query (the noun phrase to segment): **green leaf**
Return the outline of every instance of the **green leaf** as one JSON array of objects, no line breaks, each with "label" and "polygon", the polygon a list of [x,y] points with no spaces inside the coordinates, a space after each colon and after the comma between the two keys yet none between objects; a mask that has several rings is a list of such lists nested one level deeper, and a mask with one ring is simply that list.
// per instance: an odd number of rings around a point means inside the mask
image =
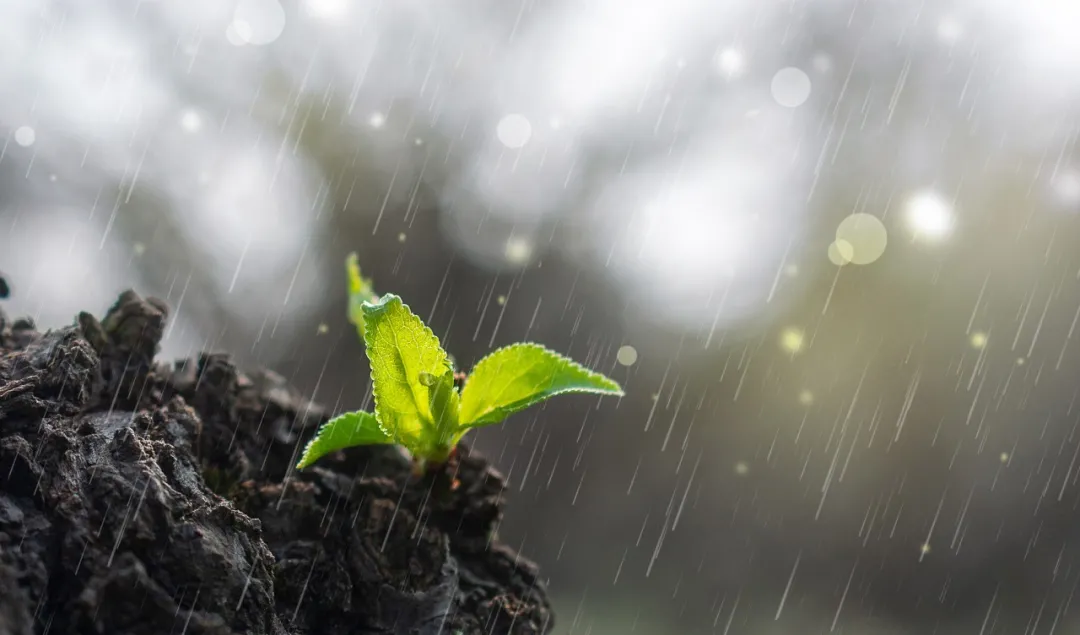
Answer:
[{"label": "green leaf", "polygon": [[373,414],[361,411],[344,414],[334,418],[322,426],[305,448],[297,465],[297,469],[304,469],[325,455],[341,449],[363,445],[392,444],[396,441],[382,430]]},{"label": "green leaf", "polygon": [[537,344],[525,343],[513,345],[497,350],[480,361],[468,378],[462,392],[459,418],[464,429],[497,423],[514,413],[556,395],[566,393],[588,393],[621,396],[625,394],[617,383]]},{"label": "green leaf", "polygon": [[362,307],[365,302],[377,302],[378,298],[373,289],[372,280],[363,278],[359,267],[357,254],[353,252],[348,255],[346,261],[346,268],[348,283],[348,313],[349,321],[355,325],[362,340],[365,334],[365,323]]},{"label": "green leaf", "polygon": [[376,416],[382,427],[415,454],[426,455],[437,451],[438,432],[432,408],[433,400],[440,403],[442,398],[434,399],[432,392],[438,392],[444,375],[451,370],[446,354],[435,335],[396,295],[387,294],[377,303],[363,303],[366,349],[371,367]]}]

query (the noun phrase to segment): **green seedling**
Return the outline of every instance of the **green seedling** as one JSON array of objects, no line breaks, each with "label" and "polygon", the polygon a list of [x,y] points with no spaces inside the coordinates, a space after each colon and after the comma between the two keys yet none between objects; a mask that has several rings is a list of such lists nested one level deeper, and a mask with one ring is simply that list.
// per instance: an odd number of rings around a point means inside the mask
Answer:
[{"label": "green seedling", "polygon": [[410,452],[419,469],[446,462],[464,435],[473,428],[500,423],[509,416],[561,393],[580,393],[623,396],[622,388],[615,382],[535,343],[520,343],[498,349],[481,360],[458,388],[453,361],[430,329],[395,295],[374,296],[369,281],[362,280],[353,255],[349,260],[350,319],[363,337],[371,369],[374,413],[360,411],[343,414],[324,424],[306,447],[296,467],[301,470],[331,452],[354,446],[398,443]]},{"label": "green seedling", "polygon": [[350,253],[346,260],[346,267],[348,287],[348,319],[356,328],[361,340],[365,338],[364,317],[362,307],[365,302],[374,303],[378,301],[378,297],[374,291],[371,279],[366,279],[362,277],[356,253]]}]

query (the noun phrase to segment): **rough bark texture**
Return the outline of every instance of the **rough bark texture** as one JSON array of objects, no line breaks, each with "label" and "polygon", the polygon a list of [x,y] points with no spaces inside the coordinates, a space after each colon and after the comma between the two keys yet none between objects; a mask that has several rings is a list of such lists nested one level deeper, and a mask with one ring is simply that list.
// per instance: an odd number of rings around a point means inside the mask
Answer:
[{"label": "rough bark texture", "polygon": [[168,366],[153,363],[168,313],[163,303],[125,292],[101,322],[84,312],[74,326],[40,334],[28,320],[10,322],[0,312],[0,634],[81,633],[158,635],[174,633],[200,634],[547,633],[553,624],[551,610],[535,566],[494,539],[503,504],[504,478],[464,447],[445,471],[414,479],[408,462],[396,448],[362,448],[340,453],[305,473],[292,471],[298,450],[328,416],[270,371],[244,375],[222,354]]}]

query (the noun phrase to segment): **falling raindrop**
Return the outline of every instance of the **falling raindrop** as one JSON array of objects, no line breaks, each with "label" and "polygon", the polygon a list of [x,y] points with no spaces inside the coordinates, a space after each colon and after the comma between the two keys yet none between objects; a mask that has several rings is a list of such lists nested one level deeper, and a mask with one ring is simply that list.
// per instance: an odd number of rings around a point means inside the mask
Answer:
[{"label": "falling raindrop", "polygon": [[628,367],[633,365],[638,360],[638,352],[633,346],[625,345],[618,349],[616,356],[617,361],[622,365]]}]

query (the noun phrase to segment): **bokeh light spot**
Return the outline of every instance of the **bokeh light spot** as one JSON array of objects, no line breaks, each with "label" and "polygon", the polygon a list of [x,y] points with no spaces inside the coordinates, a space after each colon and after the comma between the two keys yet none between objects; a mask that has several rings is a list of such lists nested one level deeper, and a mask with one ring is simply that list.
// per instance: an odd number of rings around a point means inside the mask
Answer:
[{"label": "bokeh light spot", "polygon": [[520,237],[511,237],[506,243],[504,251],[504,255],[507,261],[512,264],[519,265],[527,263],[531,259],[533,252],[533,246],[527,239]]},{"label": "bokeh light spot", "polygon": [[239,20],[233,20],[226,29],[225,35],[228,42],[233,45],[239,47],[247,44],[250,34],[250,27],[245,21]]},{"label": "bokeh light spot", "polygon": [[820,73],[827,73],[831,71],[833,67],[833,61],[831,57],[824,53],[820,53],[815,55],[812,61],[813,68]]},{"label": "bokeh light spot", "polygon": [[202,119],[197,111],[187,110],[181,117],[180,123],[181,127],[185,132],[194,133],[201,129],[202,125]]},{"label": "bokeh light spot", "polygon": [[985,347],[988,341],[988,337],[985,333],[979,332],[975,332],[970,336],[969,340],[972,347],[977,349],[981,349]]},{"label": "bokeh light spot", "polygon": [[907,219],[910,227],[915,234],[916,239],[939,240],[948,236],[952,231],[954,223],[954,215],[952,206],[939,195],[932,192],[921,192],[911,198],[907,205],[906,210]]},{"label": "bokeh light spot", "polygon": [[305,0],[304,5],[306,13],[314,17],[327,19],[330,18],[340,18],[346,13],[349,5],[349,0]]},{"label": "bokeh light spot", "polygon": [[532,126],[528,119],[522,115],[518,114],[512,114],[504,117],[500,120],[497,126],[496,133],[499,140],[506,147],[512,149],[517,149],[526,145],[532,136]]},{"label": "bokeh light spot", "polygon": [[946,17],[939,22],[937,28],[937,34],[940,40],[944,43],[950,45],[956,44],[962,38],[964,29],[960,22],[951,17]]},{"label": "bokeh light spot", "polygon": [[786,351],[792,354],[798,353],[802,351],[805,345],[805,335],[802,330],[794,327],[790,327],[782,331],[780,338],[780,346]]},{"label": "bokeh light spot", "polygon": [[[836,231],[836,246],[841,256],[845,256],[847,261],[857,265],[865,265],[873,263],[881,257],[886,249],[888,237],[884,224],[876,217],[870,214],[858,213],[849,216],[840,223]],[[844,245],[850,249],[850,253],[846,253]]]},{"label": "bokeh light spot", "polygon": [[728,47],[717,52],[714,60],[717,70],[728,79],[732,79],[742,74],[745,68],[745,60],[742,52],[733,47]]},{"label": "bokeh light spot", "polygon": [[827,252],[828,258],[834,265],[841,266],[849,264],[854,254],[854,247],[845,240],[839,239],[829,245]]},{"label": "bokeh light spot", "polygon": [[36,139],[36,134],[34,129],[28,126],[22,126],[14,131],[14,139],[17,144],[23,147],[28,147],[34,144]]},{"label": "bokeh light spot", "polygon": [[788,67],[780,70],[774,76],[771,83],[771,93],[775,101],[782,106],[790,108],[795,108],[806,102],[811,93],[812,85],[809,76],[803,71],[794,67]]},{"label": "bokeh light spot", "polygon": [[1080,205],[1080,172],[1070,170],[1064,171],[1053,178],[1052,185],[1055,195],[1061,202],[1071,206]]},{"label": "bokeh light spot", "polygon": [[236,7],[227,35],[231,43],[238,44],[267,45],[278,39],[284,30],[286,22],[286,15],[282,6],[278,0],[241,0]]},{"label": "bokeh light spot", "polygon": [[625,345],[618,349],[616,357],[617,361],[622,365],[628,367],[633,365],[638,360],[638,352],[633,346]]}]

